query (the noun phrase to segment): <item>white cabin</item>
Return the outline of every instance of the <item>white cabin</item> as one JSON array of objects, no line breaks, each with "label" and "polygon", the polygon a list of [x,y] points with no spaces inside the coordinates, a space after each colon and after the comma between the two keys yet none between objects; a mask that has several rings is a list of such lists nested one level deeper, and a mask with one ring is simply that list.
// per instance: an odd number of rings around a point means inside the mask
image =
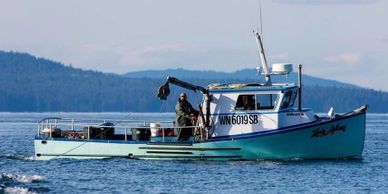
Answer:
[{"label": "white cabin", "polygon": [[[258,84],[231,84],[227,85],[208,85],[210,97],[210,124],[212,127],[212,136],[216,137],[233,135],[251,133],[277,129],[310,122],[316,120],[314,111],[310,109],[305,109],[299,110],[294,107],[296,98],[298,94],[298,87],[294,84],[273,84],[270,86],[265,86]],[[203,110],[207,109],[205,103]]]}]

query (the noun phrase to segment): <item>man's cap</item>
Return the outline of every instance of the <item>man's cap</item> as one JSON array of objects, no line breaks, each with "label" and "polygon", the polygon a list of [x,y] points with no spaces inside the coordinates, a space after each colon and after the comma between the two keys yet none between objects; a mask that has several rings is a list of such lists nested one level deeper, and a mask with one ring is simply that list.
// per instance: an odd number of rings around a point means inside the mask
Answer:
[{"label": "man's cap", "polygon": [[186,93],[182,93],[181,92],[180,97],[184,97],[182,96],[186,97],[187,96]]}]

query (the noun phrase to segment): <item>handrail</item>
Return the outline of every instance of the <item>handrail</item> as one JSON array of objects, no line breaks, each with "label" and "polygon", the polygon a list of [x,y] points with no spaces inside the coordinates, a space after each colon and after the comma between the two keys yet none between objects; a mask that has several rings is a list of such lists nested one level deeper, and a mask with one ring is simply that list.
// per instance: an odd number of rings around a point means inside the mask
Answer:
[{"label": "handrail", "polygon": [[[90,140],[101,136],[105,130],[112,129],[116,129],[122,133],[111,133],[113,139],[119,137],[124,141],[132,141],[134,136],[133,132],[137,131],[150,130],[143,132],[135,132],[138,133],[146,133],[149,137],[148,141],[151,141],[157,137],[161,137],[163,142],[165,142],[167,137],[177,138],[172,140],[169,138],[169,141],[176,141],[182,130],[192,129],[194,133],[189,137],[194,137],[194,139],[202,141],[204,139],[203,134],[205,134],[202,127],[198,126],[174,126],[172,121],[140,121],[129,120],[121,121],[119,125],[106,125],[114,120],[108,119],[84,119],[84,120],[72,118],[66,118],[51,117],[42,119],[38,123],[38,136],[46,138],[69,138]],[[99,129],[97,137],[91,137],[91,130],[98,130]],[[173,130],[174,136],[166,136],[167,130]],[[90,121],[104,121],[100,125]],[[140,135],[136,134],[136,138],[140,139]],[[151,126],[153,123],[160,124],[155,126]],[[154,134],[159,133],[159,136]],[[87,122],[81,122],[83,121],[89,121]],[[127,137],[131,135],[131,138]],[[128,131],[132,132],[128,133]]]},{"label": "handrail", "polygon": [[[129,120],[115,119],[111,119],[93,118],[78,118],[66,117],[62,118],[56,117],[48,117],[40,120],[39,122],[42,122],[48,120],[53,120],[55,119],[64,121],[68,120],[81,121],[106,121],[115,122],[113,121],[122,122],[144,122],[144,120]],[[154,122],[165,123],[172,122],[170,121],[166,121],[154,120],[150,122]],[[150,121],[148,121],[149,124]]]}]

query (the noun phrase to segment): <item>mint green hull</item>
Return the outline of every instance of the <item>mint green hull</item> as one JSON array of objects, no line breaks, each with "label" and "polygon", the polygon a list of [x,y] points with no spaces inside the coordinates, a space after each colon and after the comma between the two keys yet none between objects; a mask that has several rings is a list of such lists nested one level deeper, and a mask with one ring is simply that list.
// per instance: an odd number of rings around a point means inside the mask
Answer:
[{"label": "mint green hull", "polygon": [[208,141],[199,143],[179,142],[170,143],[156,142],[116,141],[98,141],[47,139],[35,139],[35,159],[42,160],[60,158],[97,158],[126,157],[138,159],[152,159],[191,160],[244,160],[267,159],[291,159],[295,158],[306,159],[317,159],[346,158],[351,157],[360,158],[364,147],[365,127],[365,112],[327,121],[318,122],[258,133],[214,138]]}]

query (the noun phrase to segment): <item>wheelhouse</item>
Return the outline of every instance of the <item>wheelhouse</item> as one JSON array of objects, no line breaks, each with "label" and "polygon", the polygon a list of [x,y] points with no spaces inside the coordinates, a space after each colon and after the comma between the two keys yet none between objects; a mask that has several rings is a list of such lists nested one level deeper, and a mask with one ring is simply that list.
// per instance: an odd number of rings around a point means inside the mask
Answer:
[{"label": "wheelhouse", "polygon": [[309,109],[305,109],[300,111],[295,108],[296,102],[295,102],[298,95],[298,87],[293,84],[274,84],[269,87],[256,84],[231,84],[227,85],[209,85],[210,103],[211,125],[213,130],[212,137],[249,133],[276,129],[287,126],[314,121],[314,113]]}]

